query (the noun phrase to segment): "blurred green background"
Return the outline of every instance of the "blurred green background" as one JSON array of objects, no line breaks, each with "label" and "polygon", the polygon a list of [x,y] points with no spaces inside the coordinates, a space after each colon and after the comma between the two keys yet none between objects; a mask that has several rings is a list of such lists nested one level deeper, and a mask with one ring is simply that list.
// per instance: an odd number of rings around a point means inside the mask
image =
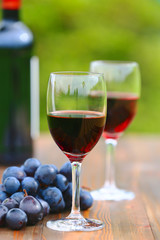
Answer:
[{"label": "blurred green background", "polygon": [[112,60],[133,60],[138,62],[141,70],[142,84],[142,92],[137,116],[127,131],[129,132],[148,133],[160,133],[160,82],[159,78],[160,72],[160,2],[153,0],[94,0],[31,0],[33,1],[23,0],[21,15],[21,19],[32,29],[35,37],[35,41],[34,54],[38,56],[40,60],[40,83],[41,131],[48,131],[48,127],[46,117],[46,96],[47,84],[50,72],[56,71],[75,70],[83,70],[88,71],[90,61],[99,59]]}]

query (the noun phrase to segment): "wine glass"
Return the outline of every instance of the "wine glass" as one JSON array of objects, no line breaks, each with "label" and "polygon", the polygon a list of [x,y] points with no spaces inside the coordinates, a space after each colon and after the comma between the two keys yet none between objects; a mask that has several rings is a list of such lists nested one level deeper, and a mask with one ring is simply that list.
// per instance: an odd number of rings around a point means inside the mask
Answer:
[{"label": "wine glass", "polygon": [[[47,227],[59,231],[91,231],[100,229],[104,227],[104,223],[99,220],[91,219],[85,219],[80,213],[80,176],[81,164],[84,158],[92,149],[96,144],[100,138],[104,128],[106,119],[106,85],[102,74],[98,73],[78,72],[56,72],[50,74],[50,78],[48,83],[47,98],[47,114],[49,129],[54,140],[63,153],[67,156],[72,166],[72,207],[71,212],[68,217],[54,221],[47,221]],[[90,96],[95,91],[101,92],[101,96],[97,104]]]},{"label": "wine glass", "polygon": [[[107,116],[105,128],[102,136],[104,137],[107,146],[106,167],[106,177],[104,185],[100,189],[90,192],[95,200],[113,200],[117,201],[122,200],[132,200],[135,196],[135,193],[120,189],[116,185],[115,177],[114,158],[114,154],[117,141],[124,131],[129,125],[132,121],[135,116],[137,110],[137,106],[138,100],[140,96],[140,83],[141,81],[139,67],[138,63],[134,62],[120,61],[104,61],[101,60],[97,61],[92,61],[90,64],[90,71],[95,72],[99,72],[104,73],[104,78],[106,82],[107,88]],[[99,98],[99,94],[97,94],[97,99]]]}]

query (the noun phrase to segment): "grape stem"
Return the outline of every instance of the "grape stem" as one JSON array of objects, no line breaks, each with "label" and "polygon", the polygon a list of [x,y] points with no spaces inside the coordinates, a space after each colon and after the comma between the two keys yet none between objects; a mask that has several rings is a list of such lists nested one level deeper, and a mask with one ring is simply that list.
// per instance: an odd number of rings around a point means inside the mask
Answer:
[{"label": "grape stem", "polygon": [[24,195],[24,197],[28,196],[26,189],[23,189]]}]

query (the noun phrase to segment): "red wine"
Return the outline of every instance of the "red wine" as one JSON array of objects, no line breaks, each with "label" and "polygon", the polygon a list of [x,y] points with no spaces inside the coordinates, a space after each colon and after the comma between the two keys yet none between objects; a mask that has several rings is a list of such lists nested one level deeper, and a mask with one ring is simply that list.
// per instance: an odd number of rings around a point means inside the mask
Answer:
[{"label": "red wine", "polygon": [[32,140],[30,134],[30,58],[32,53],[33,35],[31,31],[20,21],[19,16],[20,0],[2,0],[2,19],[0,27],[0,73],[1,79],[0,110],[1,114],[0,123],[0,163],[10,165],[19,164],[26,160],[26,158],[31,157],[32,153]]},{"label": "red wine", "polygon": [[52,136],[56,143],[59,147],[65,154],[69,158],[71,162],[76,161],[82,161],[83,157],[93,148],[98,141],[103,131],[105,123],[105,117],[102,113],[91,111],[59,111],[51,113],[47,116],[48,118],[48,122],[50,131]]},{"label": "red wine", "polygon": [[135,115],[137,110],[137,102],[138,98],[137,95],[130,93],[112,92],[108,92],[107,101],[107,116],[105,128],[103,133],[103,137],[107,139],[108,138],[117,139],[121,134],[128,126],[131,122]]}]

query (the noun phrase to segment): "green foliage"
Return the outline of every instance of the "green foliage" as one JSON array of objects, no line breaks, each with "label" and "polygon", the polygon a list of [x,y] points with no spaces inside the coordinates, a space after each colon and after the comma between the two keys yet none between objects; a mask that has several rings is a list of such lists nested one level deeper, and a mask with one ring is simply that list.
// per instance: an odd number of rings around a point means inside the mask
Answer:
[{"label": "green foliage", "polygon": [[129,129],[130,132],[143,132],[160,133],[160,116],[159,111],[160,99],[159,95],[160,83],[159,79],[160,71],[160,3],[155,0],[106,0],[60,0],[56,1],[52,0],[31,0],[33,1],[23,0],[22,20],[33,30],[35,37],[35,45],[34,54],[40,58],[41,108],[41,130],[47,130],[46,111],[46,96],[47,84],[50,72],[56,71],[75,70],[83,70],[88,71],[90,61],[99,59],[112,60],[133,60],[138,62],[140,66],[142,81],[142,87],[141,98],[139,102],[139,110],[137,116]]}]

